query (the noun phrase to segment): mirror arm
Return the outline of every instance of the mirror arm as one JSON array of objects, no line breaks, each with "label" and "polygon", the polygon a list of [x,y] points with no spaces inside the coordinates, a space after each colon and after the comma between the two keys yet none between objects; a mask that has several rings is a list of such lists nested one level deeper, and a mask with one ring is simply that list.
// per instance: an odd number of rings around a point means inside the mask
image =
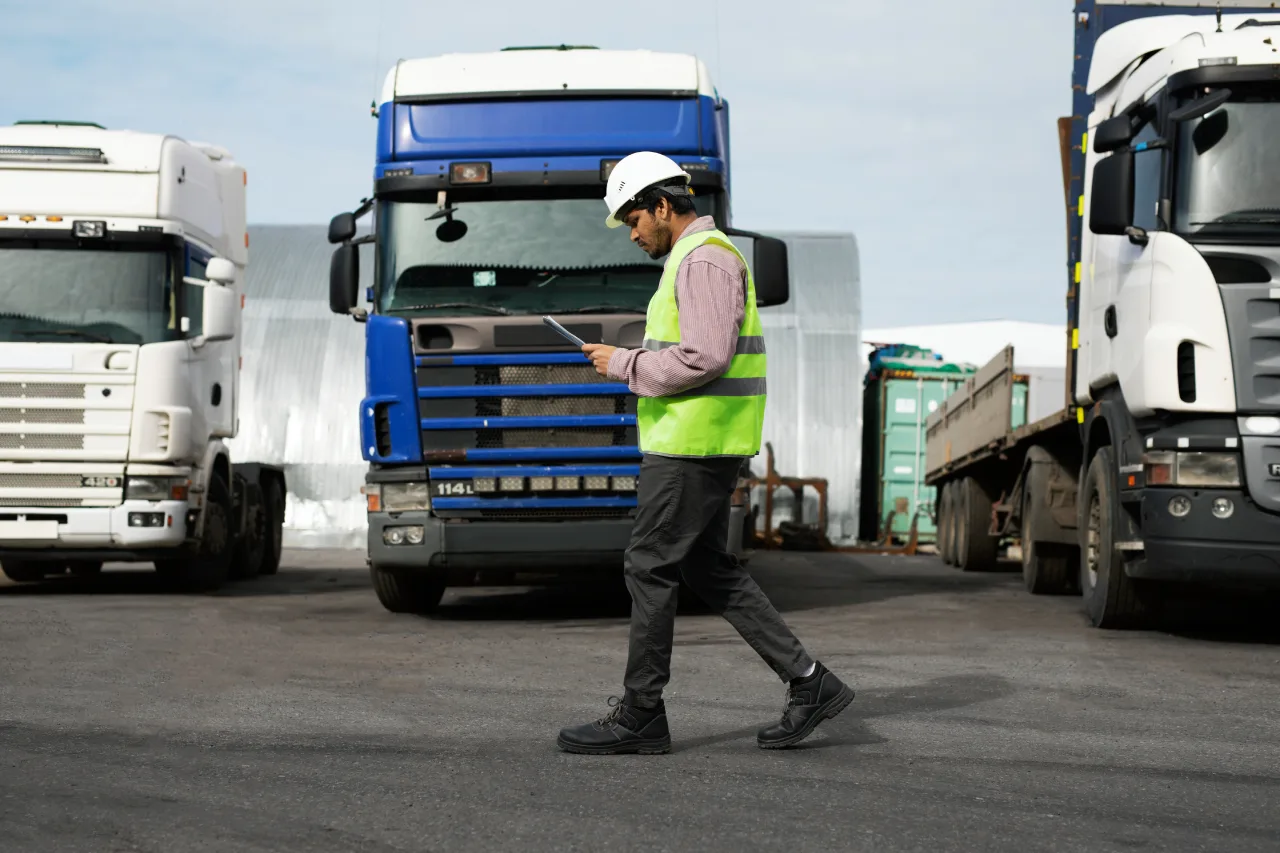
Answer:
[{"label": "mirror arm", "polygon": [[360,245],[372,243],[376,241],[376,234],[368,234],[353,240],[347,241],[347,245]]},{"label": "mirror arm", "polygon": [[1125,234],[1133,245],[1142,246],[1148,245],[1149,241],[1149,237],[1148,233],[1145,229],[1134,226],[1129,226],[1125,228]]},{"label": "mirror arm", "polygon": [[354,307],[348,310],[349,315],[357,322],[367,322],[368,318],[368,313],[364,308]]}]

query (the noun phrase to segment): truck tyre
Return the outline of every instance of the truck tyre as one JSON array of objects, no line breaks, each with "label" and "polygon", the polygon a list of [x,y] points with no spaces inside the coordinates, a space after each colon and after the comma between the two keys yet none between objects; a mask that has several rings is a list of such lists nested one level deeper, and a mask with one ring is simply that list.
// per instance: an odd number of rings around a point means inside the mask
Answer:
[{"label": "truck tyre", "polygon": [[228,486],[220,477],[214,476],[209,480],[209,488],[203,511],[205,516],[200,551],[182,558],[156,561],[155,565],[159,574],[176,583],[184,590],[194,592],[208,592],[220,588],[229,578],[234,551],[231,498]]},{"label": "truck tyre", "polygon": [[1040,595],[1060,595],[1071,591],[1071,559],[1074,549],[1067,545],[1037,541],[1041,520],[1046,509],[1043,497],[1048,486],[1046,475],[1041,465],[1031,465],[1023,489],[1023,496],[1021,509],[1022,573],[1025,587],[1030,593]]},{"label": "truck tyre", "polygon": [[953,484],[949,481],[940,487],[939,507],[937,523],[937,538],[939,558],[947,565],[954,565],[955,557],[953,515],[954,517],[954,491]]},{"label": "truck tyre", "polygon": [[261,574],[273,575],[278,572],[282,555],[282,532],[285,510],[285,496],[280,483],[273,477],[263,483],[264,510],[266,514],[266,546],[261,567]]},{"label": "truck tyre", "polygon": [[445,593],[445,583],[426,578],[415,572],[394,570],[371,565],[371,579],[378,599],[385,609],[393,613],[427,614],[435,610]]},{"label": "truck tyre", "polygon": [[997,538],[989,535],[991,520],[992,503],[985,491],[973,477],[965,477],[958,485],[958,528],[960,535],[957,539],[958,548],[956,554],[959,567],[965,572],[990,571],[996,567]]},{"label": "truck tyre", "polygon": [[[260,496],[245,512],[245,529],[241,530],[236,540],[230,575],[234,580],[249,579],[257,576],[261,573],[267,546],[267,526],[265,509]],[[246,501],[250,498],[246,489]]]},{"label": "truck tyre", "polygon": [[8,579],[14,582],[37,582],[43,580],[57,564],[49,563],[18,561],[4,561],[0,566],[0,568]]},{"label": "truck tyre", "polygon": [[1152,617],[1150,597],[1140,583],[1129,577],[1124,570],[1123,554],[1115,547],[1116,531],[1120,528],[1118,491],[1113,451],[1110,446],[1100,447],[1089,465],[1081,491],[1080,514],[1080,581],[1084,611],[1094,627],[1107,629],[1144,627]]}]

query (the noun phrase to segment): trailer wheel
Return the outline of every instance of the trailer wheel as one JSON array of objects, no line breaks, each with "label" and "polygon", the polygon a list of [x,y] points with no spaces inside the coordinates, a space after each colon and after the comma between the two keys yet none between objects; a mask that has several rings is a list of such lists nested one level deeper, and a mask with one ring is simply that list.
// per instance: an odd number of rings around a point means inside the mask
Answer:
[{"label": "trailer wheel", "polygon": [[945,565],[953,565],[955,560],[954,535],[953,519],[954,515],[954,490],[952,482],[948,481],[940,487],[938,520],[937,527],[938,553]]},{"label": "trailer wheel", "polygon": [[278,571],[282,556],[282,531],[286,504],[284,492],[280,482],[273,476],[263,484],[264,508],[266,515],[266,548],[260,572],[265,575],[275,575]]},{"label": "trailer wheel", "polygon": [[1113,451],[1108,445],[1099,448],[1089,465],[1081,495],[1079,528],[1081,540],[1080,581],[1084,609],[1093,627],[1108,629],[1136,629],[1145,627],[1151,621],[1153,600],[1149,589],[1125,574],[1123,554],[1115,546],[1120,511]]},{"label": "trailer wheel", "polygon": [[378,599],[385,609],[393,613],[427,614],[435,610],[442,598],[446,588],[444,583],[427,578],[416,572],[390,569],[371,564],[370,570],[374,589]]},{"label": "trailer wheel", "polygon": [[0,566],[0,568],[8,579],[14,582],[36,582],[41,581],[55,568],[57,564],[49,563],[18,561],[4,561]]},{"label": "trailer wheel", "polygon": [[[259,491],[257,501],[250,501],[252,505],[245,510],[245,529],[241,530],[237,539],[231,570],[231,578],[238,580],[250,579],[261,574],[266,552],[267,544],[266,511]],[[245,486],[245,499],[250,500],[251,487]]]},{"label": "trailer wheel", "polygon": [[1040,532],[1042,515],[1045,511],[1043,496],[1047,487],[1047,478],[1042,465],[1031,465],[1024,485],[1021,511],[1022,573],[1025,587],[1030,593],[1040,595],[1059,595],[1071,591],[1071,559],[1074,549],[1067,545],[1036,541]]},{"label": "trailer wheel", "polygon": [[958,485],[959,509],[958,516],[957,559],[959,567],[965,572],[989,571],[995,568],[998,539],[988,534],[991,523],[992,501],[985,491],[973,477],[966,477]]}]

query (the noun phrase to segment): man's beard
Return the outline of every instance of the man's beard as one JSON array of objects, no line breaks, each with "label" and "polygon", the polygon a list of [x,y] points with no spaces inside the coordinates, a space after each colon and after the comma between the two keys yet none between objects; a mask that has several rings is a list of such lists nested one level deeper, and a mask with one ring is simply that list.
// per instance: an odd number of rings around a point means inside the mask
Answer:
[{"label": "man's beard", "polygon": [[655,235],[655,239],[647,253],[651,259],[657,260],[663,257],[669,253],[671,249],[671,233],[669,228],[657,231]]}]

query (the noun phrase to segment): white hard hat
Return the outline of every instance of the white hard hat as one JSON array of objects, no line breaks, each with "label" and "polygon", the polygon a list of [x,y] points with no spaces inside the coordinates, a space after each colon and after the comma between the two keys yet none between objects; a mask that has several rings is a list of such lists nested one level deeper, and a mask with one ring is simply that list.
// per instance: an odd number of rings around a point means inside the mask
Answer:
[{"label": "white hard hat", "polygon": [[687,185],[691,176],[669,157],[655,152],[643,151],[631,154],[619,161],[610,172],[606,186],[605,202],[609,212],[605,222],[608,227],[617,228],[624,224],[618,217],[619,213],[646,190],[656,185],[666,183]]}]

